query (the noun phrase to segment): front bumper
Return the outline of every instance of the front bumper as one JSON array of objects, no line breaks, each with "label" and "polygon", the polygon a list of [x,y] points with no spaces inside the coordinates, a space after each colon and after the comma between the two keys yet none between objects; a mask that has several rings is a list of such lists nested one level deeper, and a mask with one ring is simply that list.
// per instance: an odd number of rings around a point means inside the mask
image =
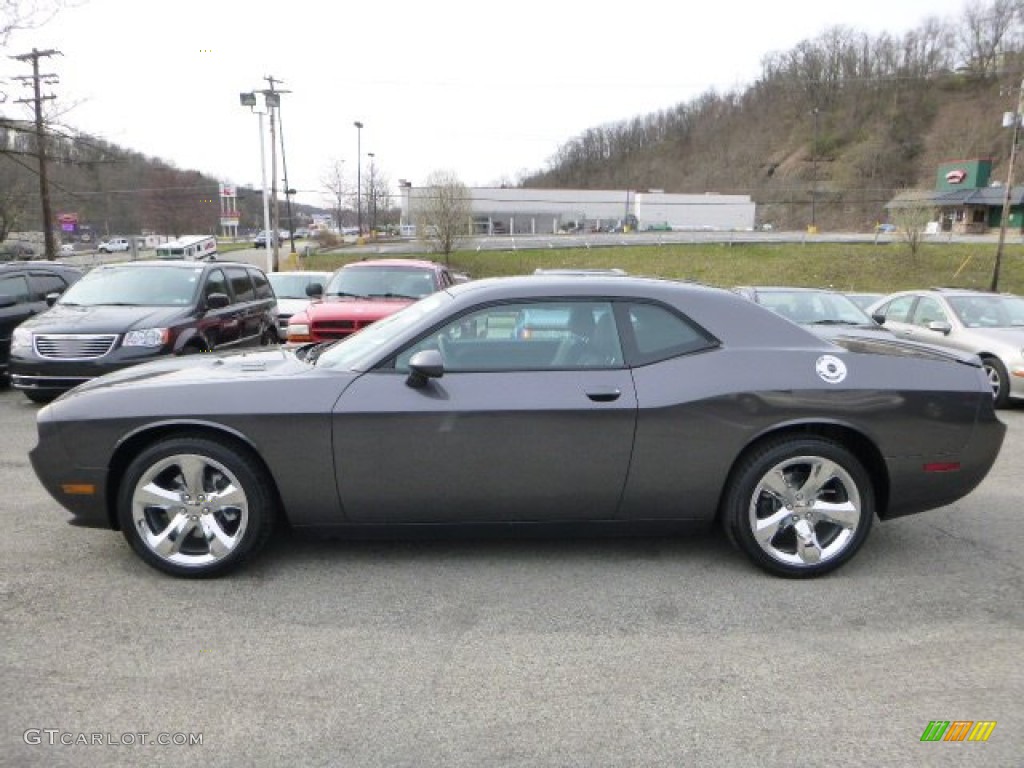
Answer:
[{"label": "front bumper", "polygon": [[68,360],[47,359],[34,355],[12,355],[10,363],[11,386],[16,389],[55,393],[64,392],[99,376],[173,354],[169,348],[119,347],[100,358]]},{"label": "front bumper", "polygon": [[42,409],[38,418],[38,441],[36,446],[29,451],[29,458],[34,471],[41,483],[54,500],[74,516],[73,524],[84,526],[109,529],[115,527],[108,508],[106,496],[108,472],[106,468],[88,468],[76,467],[64,447],[56,423],[46,420],[47,409]]}]

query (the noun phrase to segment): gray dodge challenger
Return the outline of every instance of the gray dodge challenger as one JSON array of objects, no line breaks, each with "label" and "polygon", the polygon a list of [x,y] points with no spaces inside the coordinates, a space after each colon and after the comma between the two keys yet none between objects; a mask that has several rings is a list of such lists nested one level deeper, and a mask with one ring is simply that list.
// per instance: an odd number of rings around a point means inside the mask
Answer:
[{"label": "gray dodge challenger", "polygon": [[784,577],[824,575],[849,560],[864,543],[875,517],[885,520],[953,503],[979,485],[997,457],[1006,428],[995,416],[989,383],[977,357],[892,339],[849,336],[827,340],[729,291],[688,283],[618,276],[539,275],[467,282],[428,297],[342,341],[331,344],[161,360],[108,374],[67,393],[38,412],[38,443],[29,455],[40,481],[77,524],[119,529],[143,561],[174,576],[205,577],[227,573],[257,553],[278,526],[352,536],[413,534],[429,530],[668,533],[716,523],[757,566]]}]

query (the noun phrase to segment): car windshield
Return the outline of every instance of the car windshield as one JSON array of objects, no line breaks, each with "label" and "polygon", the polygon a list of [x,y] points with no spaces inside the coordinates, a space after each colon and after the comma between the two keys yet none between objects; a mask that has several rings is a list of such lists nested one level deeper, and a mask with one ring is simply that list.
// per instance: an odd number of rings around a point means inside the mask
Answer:
[{"label": "car windshield", "polygon": [[759,303],[797,323],[808,325],[873,325],[874,321],[861,309],[844,295],[826,292],[802,291],[770,291],[758,290]]},{"label": "car windshield", "polygon": [[336,343],[318,357],[316,363],[318,367],[345,370],[367,370],[376,360],[378,350],[430,315],[441,315],[452,298],[448,293],[441,291],[414,303],[391,315]]},{"label": "car windshield", "polygon": [[137,306],[184,306],[192,303],[203,270],[162,267],[135,268],[127,266],[103,266],[92,270],[65,292],[57,302],[61,304],[89,306],[108,305]]},{"label": "car windshield", "polygon": [[972,328],[1024,327],[1024,298],[1010,295],[975,295],[970,296],[949,296],[948,302],[964,326]]},{"label": "car windshield", "polygon": [[309,297],[306,293],[306,287],[312,283],[318,283],[322,285],[329,277],[329,273],[272,273],[268,276],[277,297],[287,299],[308,299]]},{"label": "car windshield", "polygon": [[433,293],[436,289],[432,271],[424,268],[406,267],[352,267],[344,268],[335,273],[324,292],[328,296],[367,298],[401,298],[418,299]]}]

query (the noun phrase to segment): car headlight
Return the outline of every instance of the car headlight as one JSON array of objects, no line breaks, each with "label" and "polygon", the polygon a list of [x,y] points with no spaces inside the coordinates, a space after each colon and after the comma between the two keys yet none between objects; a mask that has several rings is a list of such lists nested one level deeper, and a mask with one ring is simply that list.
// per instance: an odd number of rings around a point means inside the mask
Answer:
[{"label": "car headlight", "polygon": [[130,347],[158,347],[167,343],[170,335],[169,329],[165,328],[150,328],[152,329],[137,330],[131,331],[126,334],[123,342],[123,346]]},{"label": "car headlight", "polygon": [[20,328],[15,328],[13,332],[10,348],[12,352],[19,349],[26,350],[31,348],[32,344],[32,333],[28,329]]},{"label": "car headlight", "polygon": [[288,324],[288,336],[300,336],[305,337],[309,335],[309,324],[293,323]]}]

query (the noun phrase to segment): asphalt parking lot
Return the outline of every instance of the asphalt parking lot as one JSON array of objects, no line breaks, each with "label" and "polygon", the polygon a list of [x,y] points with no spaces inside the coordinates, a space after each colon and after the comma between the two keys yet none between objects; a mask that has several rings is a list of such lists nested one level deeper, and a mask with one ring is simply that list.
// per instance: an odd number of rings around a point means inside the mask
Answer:
[{"label": "asphalt parking lot", "polygon": [[[37,483],[25,453],[34,443],[34,406],[18,392],[0,388],[0,474],[4,496],[0,509],[0,588],[3,665],[0,674],[0,766],[272,765],[361,766],[1020,766],[1024,752],[1024,545],[1020,513],[1024,407],[1000,412],[1010,429],[999,462],[978,490],[954,506],[876,526],[859,556],[833,576],[809,582],[778,580],[756,570],[718,534],[668,540],[452,540],[409,542],[325,542],[292,537],[274,544],[250,567],[230,579],[197,583],[164,577],[133,556],[118,533],[75,528]],[[986,743],[919,741],[932,720],[997,722]]]}]

